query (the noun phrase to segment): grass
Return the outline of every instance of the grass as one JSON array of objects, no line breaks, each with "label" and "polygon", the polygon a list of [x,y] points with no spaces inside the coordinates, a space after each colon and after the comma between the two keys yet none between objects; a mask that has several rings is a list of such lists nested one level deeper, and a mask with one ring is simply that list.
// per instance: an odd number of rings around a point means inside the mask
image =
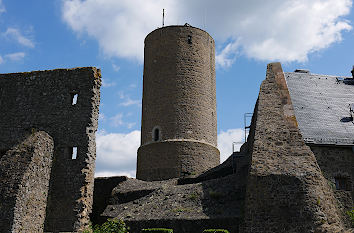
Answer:
[{"label": "grass", "polygon": [[223,197],[223,194],[219,192],[211,190],[209,190],[209,196],[213,199],[219,200],[220,199]]},{"label": "grass", "polygon": [[192,200],[196,200],[199,199],[199,193],[195,192],[190,194],[189,193],[188,199]]},{"label": "grass", "polygon": [[346,211],[346,213],[350,220],[353,228],[354,226],[354,208],[353,206],[352,210]]}]

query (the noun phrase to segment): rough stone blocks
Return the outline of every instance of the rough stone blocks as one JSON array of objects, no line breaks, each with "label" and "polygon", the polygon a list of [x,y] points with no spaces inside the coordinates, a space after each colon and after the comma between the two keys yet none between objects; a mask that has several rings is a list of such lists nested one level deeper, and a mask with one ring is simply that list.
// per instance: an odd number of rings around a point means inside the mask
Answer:
[{"label": "rough stone blocks", "polygon": [[0,159],[0,232],[43,232],[44,223],[47,204],[47,199],[49,188],[49,181],[53,155],[54,143],[52,138],[46,132],[35,132],[26,138],[23,142],[7,151]]},{"label": "rough stone blocks", "polygon": [[303,140],[297,125],[296,119],[282,69],[280,63],[272,63],[268,65],[266,80],[262,84],[258,100],[254,112],[249,141],[252,146],[251,152],[252,160],[248,177],[245,204],[245,217],[241,232],[340,232],[343,228],[336,200],[333,193],[326,180],[323,176],[313,153]]},{"label": "rough stone blocks", "polygon": [[92,203],[95,160],[95,134],[97,127],[100,96],[101,76],[100,71],[92,67],[85,68],[63,69],[6,74],[0,74],[0,122],[0,155],[3,154],[15,145],[24,140],[25,136],[37,130],[47,132],[54,139],[54,154],[50,177],[49,192],[45,223],[45,231],[76,231],[88,226]]},{"label": "rough stone blocks", "polygon": [[[183,176],[183,174],[199,173],[219,164],[219,152],[217,148],[216,94],[215,87],[215,48],[214,41],[208,33],[200,29],[189,26],[168,26],[153,31],[145,38],[144,63],[143,94],[142,113],[141,146],[138,152],[137,179],[157,180]],[[196,169],[196,165],[190,166],[180,165],[185,161],[198,164],[198,159],[202,165],[200,169]],[[189,151],[185,154],[172,154],[184,150],[178,146],[187,146]],[[167,152],[166,146],[171,146],[171,151]],[[163,164],[158,161],[166,160]],[[184,140],[189,142],[180,142]]]}]

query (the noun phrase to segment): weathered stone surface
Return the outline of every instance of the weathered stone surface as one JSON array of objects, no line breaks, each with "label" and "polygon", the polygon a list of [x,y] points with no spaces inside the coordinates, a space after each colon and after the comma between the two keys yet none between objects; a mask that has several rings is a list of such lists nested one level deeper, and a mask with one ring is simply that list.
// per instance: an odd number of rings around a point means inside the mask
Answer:
[{"label": "weathered stone surface", "polygon": [[53,156],[54,143],[52,138],[46,132],[33,132],[33,134],[29,135],[23,142],[7,151],[0,160],[0,232],[4,233],[11,232],[43,232],[49,186],[50,174]]},{"label": "weathered stone surface", "polygon": [[[354,185],[352,181],[354,180],[354,152],[351,146],[316,145],[312,144],[311,143],[310,147],[315,156],[318,163],[324,176],[327,180],[331,187],[338,201],[339,206],[346,224],[349,228],[351,225],[349,219],[345,212],[352,209],[354,205],[353,201],[354,199]],[[348,178],[347,190],[336,190],[336,178]]]},{"label": "weathered stone surface", "polygon": [[165,141],[153,143],[141,146],[138,150],[138,158],[137,169],[139,174],[138,179],[149,181],[156,180],[165,180],[174,177],[181,177],[200,174],[203,172],[220,163],[219,156],[219,150],[213,145],[195,141],[181,140],[180,141],[174,140],[173,141],[165,140]]},{"label": "weathered stone surface", "polygon": [[[239,184],[245,185],[245,177],[247,177],[249,168],[250,158],[249,154],[245,149],[240,152],[235,152],[226,160],[220,165],[208,170],[200,175],[196,176],[192,176],[179,178],[177,182],[179,185],[197,183],[208,180],[221,178],[233,174],[237,174],[241,179],[237,180]],[[247,143],[245,143],[243,147],[245,147]]]},{"label": "weathered stone surface", "polygon": [[[0,153],[7,150],[22,140],[25,135],[35,129],[47,132],[54,139],[54,156],[50,179],[50,185],[45,224],[45,230],[54,232],[63,231],[74,231],[82,229],[88,225],[92,205],[95,159],[95,133],[97,129],[101,79],[100,71],[92,67],[64,69],[7,74],[0,74],[0,124],[1,131],[0,138]],[[77,157],[72,160],[72,149],[77,146]],[[77,103],[73,104],[74,95],[77,95]]]},{"label": "weathered stone surface", "polygon": [[[232,232],[250,232],[255,233],[272,232],[353,232],[353,229],[346,229],[351,225],[345,220],[344,211],[352,208],[352,182],[348,186],[348,190],[335,190],[335,177],[347,177],[353,181],[353,152],[351,147],[306,144],[301,135],[280,63],[271,63],[268,67],[266,80],[262,84],[258,100],[255,109],[247,142],[241,148],[241,152],[235,153],[222,164],[208,170],[201,174],[188,174],[184,177],[163,181],[148,182],[132,179],[123,182],[113,189],[110,202],[101,217],[106,218],[116,217],[124,219],[134,232],[140,232],[141,228],[160,227],[173,228],[175,232],[200,232],[206,228],[225,228]],[[155,177],[168,172],[175,171],[175,176],[179,175],[178,166],[189,159],[168,157],[163,158],[155,152],[162,151],[163,146],[156,142],[139,147],[149,156],[144,163],[149,165],[146,174],[153,171]],[[158,165],[160,170],[155,171],[153,165],[148,161],[152,156],[156,156],[153,160],[161,160]],[[171,149],[170,154],[178,154],[175,149]],[[175,170],[167,166],[175,163]],[[174,147],[169,144],[164,150]],[[163,171],[161,166],[169,170]],[[141,170],[147,168],[142,165]]]},{"label": "weathered stone surface", "polygon": [[141,180],[131,179],[121,183],[112,191],[112,196],[108,205],[102,216],[106,218],[119,218],[124,219],[131,228],[131,233],[138,233],[142,228],[151,227],[169,227],[174,229],[174,232],[180,233],[191,232],[200,232],[207,227],[214,228],[222,228],[227,229],[231,232],[238,232],[238,225],[241,214],[240,211],[243,204],[244,196],[244,187],[237,182],[240,178],[237,174],[234,174],[218,179],[209,180],[198,183],[182,185],[177,185],[177,179],[173,179],[164,181],[146,182]]},{"label": "weathered stone surface", "polygon": [[[145,38],[144,71],[142,113],[141,146],[138,151],[137,170],[137,178],[144,180],[161,180],[193,174],[199,174],[208,169],[218,165],[220,161],[217,145],[216,93],[215,88],[215,54],[214,41],[208,33],[200,29],[188,26],[168,26],[153,31]],[[157,127],[161,136],[154,142],[154,131]]]},{"label": "weathered stone surface", "polygon": [[103,220],[100,216],[103,212],[109,203],[109,200],[111,196],[113,188],[114,188],[120,183],[127,180],[127,177],[123,176],[116,176],[112,177],[99,177],[95,178],[94,185],[93,201],[92,212],[90,216],[91,221],[95,224],[101,224],[107,219],[103,218]]},{"label": "weathered stone surface", "polygon": [[280,63],[273,63],[268,65],[266,80],[262,84],[257,104],[254,112],[249,141],[252,159],[247,185],[244,223],[241,228],[241,232],[338,232],[343,230],[342,223],[334,194],[322,174],[315,157],[309,147],[305,145],[298,128],[296,120]]},{"label": "weathered stone surface", "polygon": [[238,227],[240,222],[240,218],[216,218],[214,219],[199,219],[195,220],[185,219],[163,219],[139,221],[129,220],[125,221],[130,228],[130,232],[135,233],[140,233],[141,229],[152,228],[166,228],[173,229],[173,233],[202,233],[206,229],[227,229],[231,233],[239,233]]}]

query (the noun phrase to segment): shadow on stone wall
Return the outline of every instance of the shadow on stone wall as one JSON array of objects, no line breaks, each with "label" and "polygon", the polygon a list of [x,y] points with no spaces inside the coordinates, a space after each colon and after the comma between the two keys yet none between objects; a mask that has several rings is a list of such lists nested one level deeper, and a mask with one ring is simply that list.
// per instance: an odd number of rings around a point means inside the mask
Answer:
[{"label": "shadow on stone wall", "polygon": [[49,188],[49,181],[53,155],[53,151],[54,143],[52,138],[45,132],[34,132],[30,135],[22,142],[13,147],[4,154],[0,160],[0,232],[42,232],[43,228],[47,203],[47,199]]}]

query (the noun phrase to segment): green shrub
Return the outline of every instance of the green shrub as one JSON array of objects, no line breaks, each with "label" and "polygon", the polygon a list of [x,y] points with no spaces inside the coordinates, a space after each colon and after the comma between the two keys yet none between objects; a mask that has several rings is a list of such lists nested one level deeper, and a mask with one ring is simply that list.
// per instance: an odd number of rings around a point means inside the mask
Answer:
[{"label": "green shrub", "polygon": [[346,213],[349,217],[349,218],[351,221],[352,227],[354,227],[354,207],[352,210],[348,211],[346,211]]},{"label": "green shrub", "polygon": [[209,190],[209,196],[212,198],[217,200],[222,198],[223,196],[223,194],[219,192],[211,190]]},{"label": "green shrub", "polygon": [[189,194],[188,198],[191,200],[195,200],[199,199],[199,194],[196,192]]},{"label": "green shrub", "polygon": [[173,233],[173,230],[172,229],[160,228],[150,228],[148,229],[144,229],[143,228],[142,233],[151,233],[149,232],[156,233]]},{"label": "green shrub", "polygon": [[124,233],[128,233],[128,229],[123,221],[124,220],[112,219],[108,219],[106,222],[101,225],[95,225],[92,229],[92,226],[90,226],[90,229],[85,230],[83,233]]},{"label": "green shrub", "polygon": [[202,232],[205,233],[229,233],[229,231],[224,229],[206,229]]}]

